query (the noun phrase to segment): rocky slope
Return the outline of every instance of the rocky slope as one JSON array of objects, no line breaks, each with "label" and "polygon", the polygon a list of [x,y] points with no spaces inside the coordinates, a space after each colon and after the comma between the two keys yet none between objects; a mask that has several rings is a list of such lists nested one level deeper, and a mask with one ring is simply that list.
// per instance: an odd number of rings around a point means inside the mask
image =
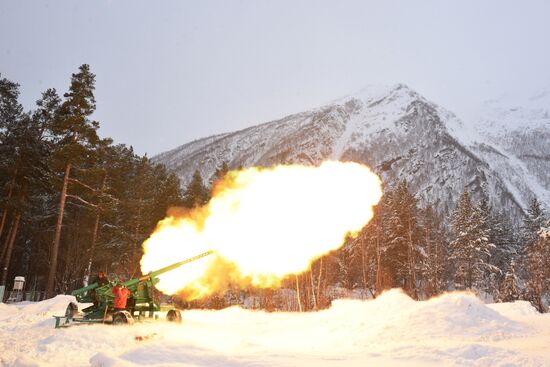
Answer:
[{"label": "rocky slope", "polygon": [[390,186],[401,180],[407,180],[421,202],[434,204],[441,215],[449,216],[460,193],[467,187],[477,196],[486,191],[493,206],[508,213],[515,222],[519,221],[530,199],[535,194],[550,208],[550,160],[548,156],[550,149],[550,127],[543,123],[525,129],[520,118],[511,129],[505,131],[498,127],[503,123],[496,112],[493,118],[480,118],[473,124],[465,124],[452,113],[432,103],[407,86],[401,84],[391,87],[370,87],[324,106],[235,132],[209,137],[188,143],[152,158],[177,172],[184,186],[188,183],[194,171],[199,170],[205,179],[211,178],[217,166],[226,161],[231,168],[254,166],[268,166],[279,163],[315,164],[328,159],[357,161],[367,164],[380,174],[386,186]]}]

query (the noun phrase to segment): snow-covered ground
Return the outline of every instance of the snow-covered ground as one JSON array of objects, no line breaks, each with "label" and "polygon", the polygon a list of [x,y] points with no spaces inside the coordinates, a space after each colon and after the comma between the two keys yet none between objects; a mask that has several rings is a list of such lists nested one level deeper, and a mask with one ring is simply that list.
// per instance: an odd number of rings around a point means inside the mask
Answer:
[{"label": "snow-covered ground", "polygon": [[219,311],[184,311],[182,324],[170,324],[162,321],[138,323],[132,326],[80,325],[62,329],[54,329],[53,314],[62,314],[71,296],[61,296],[38,303],[25,303],[13,305],[0,304],[0,366],[278,366],[550,366],[550,314],[539,314],[526,302],[485,305],[472,295],[464,293],[450,293],[428,301],[416,302],[397,290],[392,290],[371,301],[347,300],[334,301],[331,309],[309,313],[270,313],[246,310],[234,307]]}]

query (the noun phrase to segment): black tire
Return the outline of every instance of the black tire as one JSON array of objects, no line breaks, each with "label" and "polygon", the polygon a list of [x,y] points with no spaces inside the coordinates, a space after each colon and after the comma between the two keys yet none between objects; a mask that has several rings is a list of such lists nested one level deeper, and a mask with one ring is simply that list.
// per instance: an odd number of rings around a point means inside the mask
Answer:
[{"label": "black tire", "polygon": [[117,312],[113,315],[112,324],[115,325],[122,325],[133,324],[134,320],[132,316],[127,312],[125,311],[120,311],[122,312]]},{"label": "black tire", "polygon": [[169,310],[166,317],[167,321],[172,322],[181,323],[182,321],[181,313],[179,310],[171,309],[173,310]]},{"label": "black tire", "polygon": [[69,321],[73,319],[74,317],[78,315],[78,307],[76,303],[72,302],[70,303],[69,303],[66,309],[65,316]]}]

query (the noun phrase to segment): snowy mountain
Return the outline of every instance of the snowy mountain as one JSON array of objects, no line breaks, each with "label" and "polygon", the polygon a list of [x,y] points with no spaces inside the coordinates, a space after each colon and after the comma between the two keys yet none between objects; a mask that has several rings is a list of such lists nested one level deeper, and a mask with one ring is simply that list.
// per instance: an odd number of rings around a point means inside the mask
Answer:
[{"label": "snowy mountain", "polygon": [[527,99],[512,98],[505,96],[484,103],[477,112],[477,117],[473,119],[475,128],[485,141],[499,149],[499,154],[488,154],[483,157],[497,170],[501,171],[501,175],[507,182],[511,189],[515,187],[519,190],[518,196],[530,189],[550,208],[550,88]]},{"label": "snowy mountain", "polygon": [[[368,87],[355,94],[335,101],[327,105],[235,132],[204,138],[181,146],[152,158],[176,172],[184,186],[188,183],[194,171],[199,170],[203,178],[210,179],[217,167],[225,160],[231,168],[254,166],[268,166],[279,163],[315,164],[328,159],[357,161],[367,164],[380,174],[385,184],[390,186],[401,180],[407,180],[421,203],[432,202],[441,214],[449,215],[460,193],[467,187],[477,196],[485,189],[492,205],[510,215],[515,221],[519,220],[530,199],[536,195],[550,208],[550,157],[550,128],[548,124],[548,112],[536,111],[529,107],[514,111],[501,111],[488,104],[476,122],[465,124],[451,112],[431,102],[407,86],[400,84],[389,87]],[[543,120],[547,123],[535,123],[530,120]],[[514,120],[514,126],[508,126],[508,120]],[[507,125],[508,129],[502,129],[500,125]],[[531,121],[526,129],[526,120]]]}]

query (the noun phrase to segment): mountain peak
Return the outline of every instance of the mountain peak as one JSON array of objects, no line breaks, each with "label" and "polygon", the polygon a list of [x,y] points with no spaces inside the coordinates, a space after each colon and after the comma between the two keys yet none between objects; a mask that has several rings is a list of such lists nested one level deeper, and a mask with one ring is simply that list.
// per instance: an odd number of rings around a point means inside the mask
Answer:
[{"label": "mountain peak", "polygon": [[352,100],[357,100],[366,106],[376,105],[381,103],[390,104],[396,107],[408,105],[415,100],[419,100],[427,102],[425,98],[405,84],[399,83],[392,85],[380,85],[374,84],[368,85],[350,94],[332,101],[330,104],[345,104]]}]

